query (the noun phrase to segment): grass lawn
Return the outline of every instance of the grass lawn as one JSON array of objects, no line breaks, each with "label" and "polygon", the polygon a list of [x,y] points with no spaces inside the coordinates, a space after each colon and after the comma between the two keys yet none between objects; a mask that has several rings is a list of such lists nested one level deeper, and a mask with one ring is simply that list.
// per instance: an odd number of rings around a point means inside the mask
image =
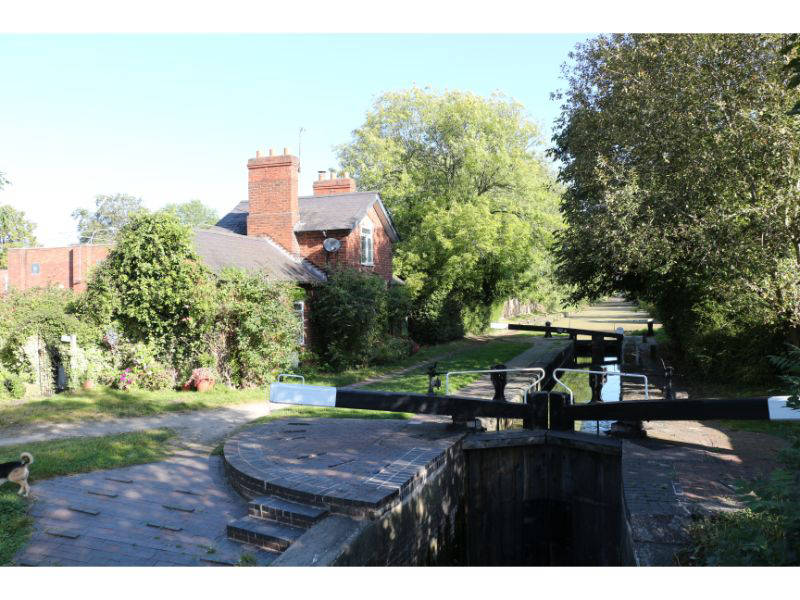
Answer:
[{"label": "grass lawn", "polygon": [[265,401],[265,391],[261,389],[232,390],[221,385],[206,393],[188,392],[169,390],[155,392],[142,390],[122,391],[102,386],[89,390],[66,392],[47,398],[20,403],[0,401],[0,427],[19,425],[37,422],[65,422],[91,420],[106,418],[151,416],[171,412],[189,411],[215,408],[226,405]]},{"label": "grass lawn", "polygon": [[[30,468],[30,483],[52,477],[153,462],[166,458],[169,453],[168,444],[174,434],[168,430],[151,430],[146,431],[91,438],[70,438],[48,442],[31,443],[18,446],[0,446],[0,462],[17,460],[21,452],[26,451],[34,455],[34,463]],[[0,566],[9,564],[12,558],[28,539],[33,522],[27,515],[27,500],[17,495],[18,485],[7,483],[0,487]]]},{"label": "grass lawn", "polygon": [[346,370],[340,373],[328,373],[320,371],[306,370],[301,370],[300,374],[304,376],[307,384],[340,387],[349,385],[375,377],[384,376],[393,372],[436,360],[447,361],[455,357],[443,358],[438,358],[449,355],[460,355],[486,345],[494,345],[503,340],[501,336],[493,336],[488,339],[484,337],[469,337],[441,344],[424,347],[414,354],[388,365],[372,366]]},{"label": "grass lawn", "polygon": [[[59,394],[52,397],[21,402],[0,400],[0,428],[39,422],[68,422],[117,418],[151,416],[167,413],[211,409],[229,405],[266,401],[266,391],[262,388],[233,390],[219,384],[211,391],[203,394],[170,390],[154,392],[141,390],[123,391],[101,386],[91,390],[81,390]],[[370,378],[384,375],[432,360],[444,355],[454,354],[446,363],[449,368],[480,368],[508,358],[525,349],[525,344],[519,342],[520,336],[501,336],[470,337],[424,348],[415,354],[392,364],[352,369],[334,374],[300,369],[300,373],[304,375],[308,384],[340,387]],[[427,380],[424,375],[417,375],[425,380],[422,392],[427,391]],[[375,384],[376,389],[394,389]],[[404,383],[393,383],[403,389]],[[456,357],[465,356],[465,362]]]},{"label": "grass lawn", "polygon": [[[486,343],[462,350],[456,355],[439,362],[437,369],[442,372],[449,371],[486,369],[495,364],[502,363],[527,350],[538,335],[520,334],[494,338],[490,343]],[[401,375],[367,385],[362,389],[369,389],[400,392],[427,393],[428,385],[428,379],[425,368],[420,368]],[[477,374],[467,374],[450,377],[450,394],[456,393],[460,389],[480,379],[481,375]],[[442,387],[438,392],[444,395],[444,376],[442,376]]]}]

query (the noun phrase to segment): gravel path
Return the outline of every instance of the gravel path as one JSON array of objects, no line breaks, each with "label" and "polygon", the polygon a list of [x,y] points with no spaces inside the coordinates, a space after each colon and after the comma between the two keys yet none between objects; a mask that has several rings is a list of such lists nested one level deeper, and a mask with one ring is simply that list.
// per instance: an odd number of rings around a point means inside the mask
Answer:
[{"label": "gravel path", "polygon": [[13,445],[71,437],[91,437],[158,428],[169,428],[175,430],[183,442],[205,446],[214,444],[238,426],[270,413],[272,407],[268,402],[237,405],[206,411],[175,413],[149,417],[122,418],[99,421],[68,423],[45,423],[28,425],[0,430],[0,446]]}]

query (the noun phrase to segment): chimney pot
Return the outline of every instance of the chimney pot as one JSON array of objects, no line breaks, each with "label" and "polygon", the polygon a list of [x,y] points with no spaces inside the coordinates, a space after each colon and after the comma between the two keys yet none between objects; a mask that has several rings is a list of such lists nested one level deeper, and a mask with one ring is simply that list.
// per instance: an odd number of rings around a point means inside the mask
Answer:
[{"label": "chimney pot", "polygon": [[273,150],[271,147],[269,150],[269,156],[273,156]]},{"label": "chimney pot", "polygon": [[283,155],[288,155],[288,148],[284,147],[283,151]]},{"label": "chimney pot", "polygon": [[325,171],[318,171],[318,180],[321,181],[325,178],[324,177]]},{"label": "chimney pot", "polygon": [[256,152],[256,158],[259,158],[260,156],[260,152],[258,149]]}]

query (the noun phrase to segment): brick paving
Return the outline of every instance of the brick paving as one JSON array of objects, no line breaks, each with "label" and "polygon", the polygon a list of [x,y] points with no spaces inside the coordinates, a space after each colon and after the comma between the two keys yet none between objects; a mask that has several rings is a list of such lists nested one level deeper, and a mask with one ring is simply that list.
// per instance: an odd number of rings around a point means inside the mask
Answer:
[{"label": "brick paving", "polygon": [[30,513],[34,518],[34,531],[30,541],[15,558],[15,564],[53,566],[179,566],[234,564],[247,552],[261,565],[270,564],[278,555],[226,539],[226,523],[247,513],[247,503],[233,491],[225,480],[220,458],[181,452],[163,462],[56,478],[34,483]]},{"label": "brick paving", "polygon": [[[783,439],[764,434],[727,429],[720,422],[678,421],[653,421],[644,423],[646,438],[625,440],[623,444],[623,468],[624,490],[635,555],[640,564],[674,564],[674,554],[684,548],[689,541],[688,528],[693,515],[702,516],[744,508],[733,487],[740,481],[748,481],[765,476],[775,467],[778,452],[788,445]],[[649,394],[651,399],[663,399],[664,372],[661,362],[651,356],[650,347],[651,340],[639,339],[640,365],[626,366],[624,370],[647,374],[650,384]],[[623,380],[623,398],[629,400],[644,400],[643,386],[636,380]],[[676,378],[673,383],[676,399],[691,397]]]},{"label": "brick paving", "polygon": [[226,467],[235,486],[247,497],[275,493],[298,501],[330,505],[333,511],[359,515],[380,512],[390,503],[408,493],[414,480],[443,461],[445,453],[467,433],[464,429],[452,430],[446,423],[426,421],[419,419],[409,421],[346,419],[294,419],[290,421],[277,421],[253,428],[235,435],[224,443]]}]

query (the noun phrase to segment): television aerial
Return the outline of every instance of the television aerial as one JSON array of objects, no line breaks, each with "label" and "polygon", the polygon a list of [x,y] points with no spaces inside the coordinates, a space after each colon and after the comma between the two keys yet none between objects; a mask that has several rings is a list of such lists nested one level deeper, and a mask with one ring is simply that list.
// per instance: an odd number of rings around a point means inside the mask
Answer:
[{"label": "television aerial", "polygon": [[339,250],[341,246],[341,242],[335,238],[326,238],[323,242],[323,247],[326,252],[333,253]]}]

